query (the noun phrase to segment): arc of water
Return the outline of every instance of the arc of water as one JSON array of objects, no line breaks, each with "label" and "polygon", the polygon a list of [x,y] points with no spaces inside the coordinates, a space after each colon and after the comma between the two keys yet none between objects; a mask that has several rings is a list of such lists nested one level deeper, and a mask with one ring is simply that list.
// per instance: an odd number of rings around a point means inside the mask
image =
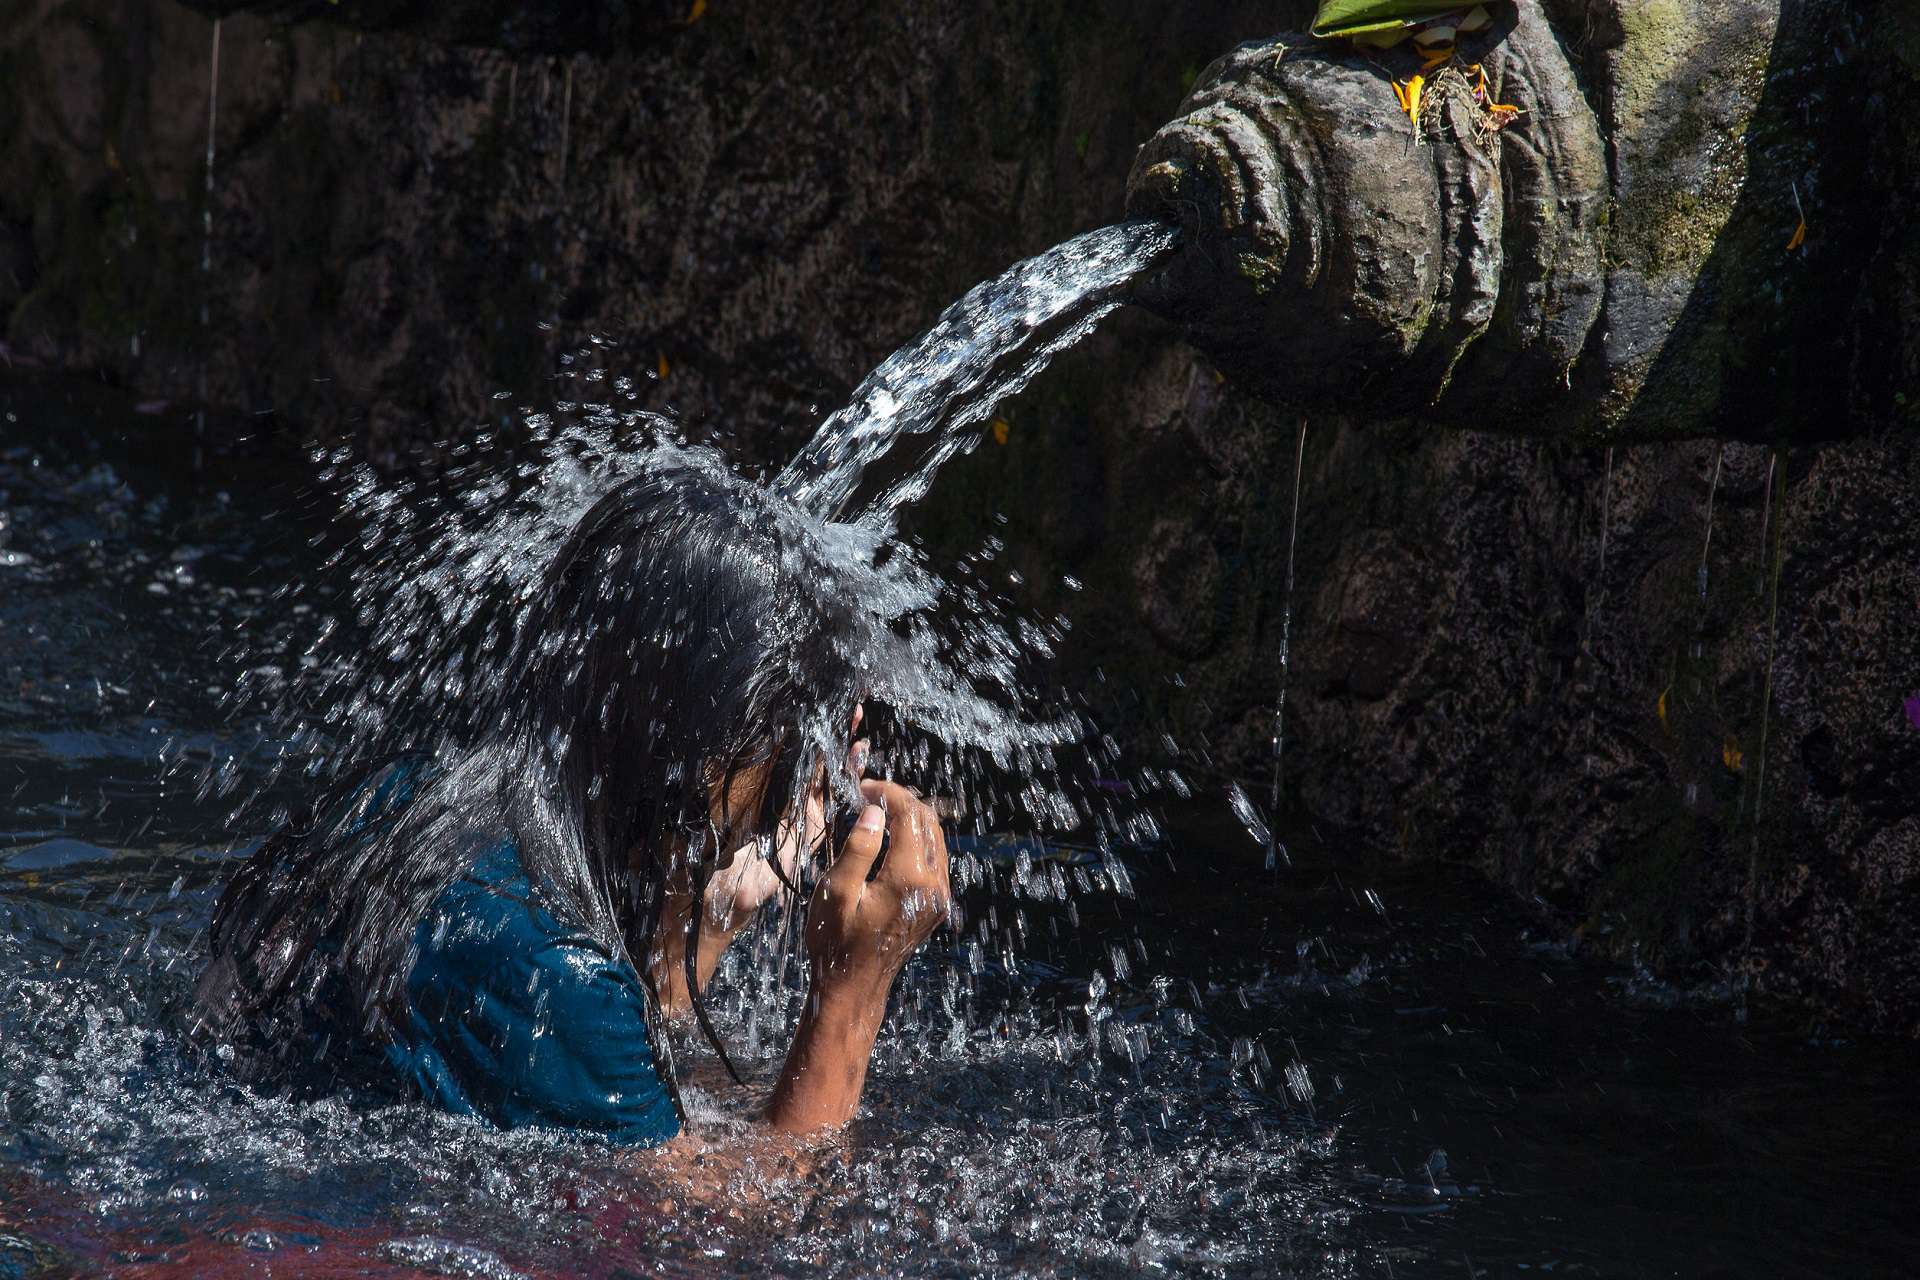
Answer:
[{"label": "arc of water", "polygon": [[923,496],[940,466],[974,441],[966,429],[984,418],[1000,399],[1017,393],[1061,351],[1081,339],[1122,300],[1125,287],[1173,244],[1176,232],[1162,223],[1140,221],[1108,226],[1069,240],[975,287],[945,311],[928,331],[890,356],[861,383],[846,406],[826,419],[805,447],[774,480],[773,490],[820,518],[842,518],[869,468],[895,451],[907,437],[937,433],[918,461],[863,510],[863,521],[888,524],[898,508]]}]

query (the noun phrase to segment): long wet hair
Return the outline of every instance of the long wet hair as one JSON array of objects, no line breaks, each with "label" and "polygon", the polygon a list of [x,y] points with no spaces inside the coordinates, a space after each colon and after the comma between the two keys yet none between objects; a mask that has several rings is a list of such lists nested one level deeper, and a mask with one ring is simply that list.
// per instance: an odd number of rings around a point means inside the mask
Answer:
[{"label": "long wet hair", "polygon": [[[612,956],[626,958],[647,985],[669,877],[684,870],[697,905],[688,921],[687,986],[705,1034],[719,1048],[694,981],[694,944],[708,877],[721,855],[772,835],[814,775],[831,706],[843,718],[859,690],[845,637],[857,614],[815,574],[798,525],[712,459],[683,451],[605,494],[577,523],[522,617],[504,679],[490,683],[472,742],[439,750],[406,807],[370,822],[365,775],[352,779],[282,827],[237,871],[217,904],[210,930],[211,965],[197,995],[202,1033],[291,1047],[304,1012],[324,990],[343,984],[364,1034],[389,1037],[405,1015],[417,926],[436,898],[503,834],[510,835],[540,903]],[[757,795],[746,811],[734,811],[736,794]]]}]

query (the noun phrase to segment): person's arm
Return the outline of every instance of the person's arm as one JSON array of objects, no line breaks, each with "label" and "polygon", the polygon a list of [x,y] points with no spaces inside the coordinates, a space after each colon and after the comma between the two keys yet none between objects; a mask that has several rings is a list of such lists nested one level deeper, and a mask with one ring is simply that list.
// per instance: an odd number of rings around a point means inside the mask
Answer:
[{"label": "person's arm", "polygon": [[[710,875],[700,920],[696,961],[697,990],[704,991],[725,950],[765,903],[785,892],[770,859],[760,857],[752,848],[736,849],[728,863]],[[685,959],[693,901],[690,876],[682,869],[670,879],[648,966],[659,1007],[671,1018],[690,1012]],[[802,841],[801,834],[788,824],[782,824],[776,854],[789,881],[794,874]],[[816,817],[809,824],[809,831],[817,833],[821,821]]]},{"label": "person's arm", "polygon": [[[648,967],[659,1008],[671,1019],[691,1011],[685,962],[689,917],[693,910],[693,896],[688,876],[681,872],[669,883]],[[697,989],[703,992],[727,947],[751,917],[758,903],[741,910],[738,899],[725,893],[724,872],[711,879],[706,897],[707,909],[701,911],[696,957]],[[737,862],[750,855],[743,851],[735,855]]]},{"label": "person's arm", "polygon": [[[766,902],[782,895],[794,876],[803,851],[819,852],[825,839],[824,781],[818,776],[802,807],[799,822],[783,821],[778,829],[775,853],[780,869],[748,847],[735,850],[727,864],[714,872],[707,885],[696,954],[696,990],[703,992],[727,947]],[[691,1011],[686,975],[685,954],[689,936],[688,918],[694,907],[690,876],[683,868],[670,878],[648,968],[660,1007],[671,1018]],[[856,782],[865,770],[868,742],[859,739],[850,749],[845,767]],[[735,808],[751,808],[753,782],[734,800]],[[856,705],[850,723],[850,732],[859,727],[864,710]]]},{"label": "person's arm", "polygon": [[[767,1124],[778,1131],[805,1132],[845,1124],[857,1106],[892,985],[910,955],[946,916],[951,899],[945,842],[935,811],[902,786],[869,780],[860,785],[869,802],[830,870],[816,887],[809,910],[807,932],[811,978],[809,998],[766,1113]],[[889,843],[881,859],[883,834]]]}]

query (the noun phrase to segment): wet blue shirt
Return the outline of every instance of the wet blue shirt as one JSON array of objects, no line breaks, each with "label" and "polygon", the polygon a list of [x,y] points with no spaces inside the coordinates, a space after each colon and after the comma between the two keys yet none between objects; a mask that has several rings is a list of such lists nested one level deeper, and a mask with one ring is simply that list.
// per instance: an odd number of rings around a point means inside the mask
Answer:
[{"label": "wet blue shirt", "polygon": [[[417,957],[408,977],[409,1017],[382,1050],[384,1062],[405,1089],[455,1114],[478,1116],[503,1127],[541,1125],[590,1131],[618,1144],[654,1145],[674,1136],[681,1127],[676,1103],[656,1067],[649,1034],[647,993],[631,966],[549,912],[536,898],[512,840],[504,835],[484,845],[468,872],[441,893],[416,928]],[[359,792],[366,803],[353,832],[392,818],[411,798],[422,764],[413,760],[394,766]]]}]

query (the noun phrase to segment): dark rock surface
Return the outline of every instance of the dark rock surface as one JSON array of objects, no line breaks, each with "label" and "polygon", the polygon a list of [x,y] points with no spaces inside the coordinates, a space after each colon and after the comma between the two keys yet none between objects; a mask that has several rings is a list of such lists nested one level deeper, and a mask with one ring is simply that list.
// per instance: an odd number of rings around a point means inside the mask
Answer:
[{"label": "dark rock surface", "polygon": [[[503,32],[508,6],[364,10],[268,6],[224,16],[211,203],[205,185],[211,18],[167,1],[23,0],[1,11],[0,284],[11,360],[92,373],[173,405],[170,429],[189,434],[199,400],[247,425],[351,438],[379,455],[472,432],[501,388],[535,404],[560,353],[604,332],[652,397],[761,462],[783,458],[869,367],[982,276],[1120,213],[1135,148],[1172,114],[1203,67],[1236,44],[1302,25],[1308,5],[714,5],[694,24],[643,6],[600,6]],[[1643,264],[1644,303],[1734,319],[1718,349],[1750,414],[1846,365],[1825,443],[1576,446],[1377,419],[1363,399],[1312,414],[1305,446],[1285,758],[1289,805],[1360,870],[1379,857],[1469,861],[1579,934],[1689,986],[1752,970],[1760,987],[1882,1031],[1920,1031],[1920,709],[1920,549],[1913,529],[1920,492],[1920,21],[1886,3],[1824,28],[1844,76],[1813,64],[1774,67],[1829,133],[1757,138],[1851,203],[1813,201],[1807,254],[1775,269],[1821,273],[1829,251],[1869,265],[1783,329],[1747,301],[1740,254],[1717,263],[1723,232],[1785,244],[1792,194],[1633,193],[1616,208],[1617,252]],[[1036,603],[1075,619],[1070,663],[1118,733],[1150,747],[1170,732],[1208,787],[1268,778],[1297,415],[1226,379],[1160,320],[1124,313],[1008,408],[1009,438],[952,467],[919,524],[942,547],[1003,535]],[[1585,66],[1623,60],[1619,90],[1595,105],[1607,129],[1636,113],[1674,124],[1657,156],[1742,137],[1737,119],[1686,135],[1691,103],[1717,101],[1718,85],[1634,47],[1687,6],[1562,0],[1548,11],[1580,27]],[[1259,852],[1209,851],[1221,873],[1253,875]],[[1659,396],[1681,396],[1704,366],[1679,362]],[[1830,146],[1834,118],[1858,122],[1844,154]]]}]

